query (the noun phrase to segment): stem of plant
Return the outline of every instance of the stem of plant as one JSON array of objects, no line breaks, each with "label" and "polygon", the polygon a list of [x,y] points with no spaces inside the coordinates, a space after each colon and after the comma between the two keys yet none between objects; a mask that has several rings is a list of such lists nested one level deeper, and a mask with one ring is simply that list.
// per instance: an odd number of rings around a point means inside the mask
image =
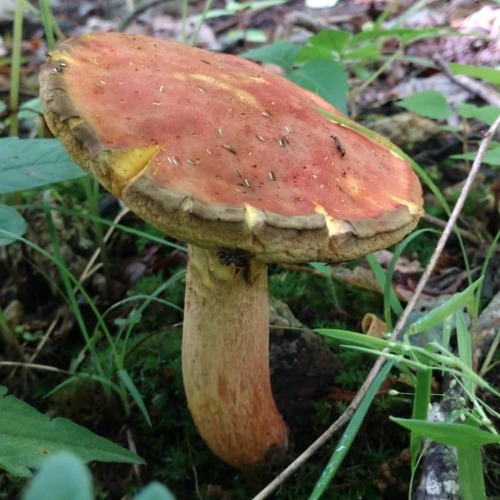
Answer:
[{"label": "stem of plant", "polygon": [[[478,173],[484,156],[493,137],[500,124],[500,114],[493,124],[484,135],[479,147],[477,154],[459,197],[451,214],[446,226],[428,263],[418,283],[412,296],[397,323],[391,336],[391,340],[396,340],[404,328],[421,294],[433,271],[465,203],[467,196]],[[362,402],[373,381],[386,361],[381,355],[375,362],[373,366],[358,392],[346,410],[321,436],[256,496],[252,500],[262,500],[266,498],[297,470],[341,428],[349,421],[356,410]]]},{"label": "stem of plant", "polygon": [[18,136],[19,132],[19,122],[18,118],[21,62],[22,31],[23,29],[23,12],[24,0],[17,0],[16,5],[13,27],[12,54],[11,65],[11,83],[9,100],[10,118],[11,122],[10,127],[10,136],[13,137]]}]

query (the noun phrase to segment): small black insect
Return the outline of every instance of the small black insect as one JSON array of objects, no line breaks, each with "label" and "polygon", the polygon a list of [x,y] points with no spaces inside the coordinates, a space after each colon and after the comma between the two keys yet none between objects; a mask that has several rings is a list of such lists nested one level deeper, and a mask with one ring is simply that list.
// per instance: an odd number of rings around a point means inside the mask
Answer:
[{"label": "small black insect", "polygon": [[248,267],[248,259],[253,256],[244,250],[239,249],[223,248],[218,249],[218,256],[221,263],[225,265],[229,265],[234,264],[238,268],[242,269]]},{"label": "small black insect", "polygon": [[344,157],[346,153],[345,149],[341,143],[338,137],[334,135],[329,136],[332,138],[335,143],[336,146],[338,151],[340,152],[342,157]]}]

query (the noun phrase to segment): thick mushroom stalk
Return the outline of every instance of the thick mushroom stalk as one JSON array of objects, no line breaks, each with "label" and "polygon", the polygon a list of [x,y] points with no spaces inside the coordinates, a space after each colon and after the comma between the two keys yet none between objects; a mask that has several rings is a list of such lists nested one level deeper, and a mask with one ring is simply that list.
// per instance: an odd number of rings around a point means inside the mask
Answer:
[{"label": "thick mushroom stalk", "polygon": [[345,261],[394,244],[414,228],[423,212],[421,186],[406,158],[385,140],[367,133],[318,96],[249,61],[230,55],[218,54],[144,36],[108,33],[79,36],[61,43],[41,70],[41,100],[47,124],[78,164],[127,205],[131,210],[166,234],[191,244],[186,300],[183,360],[185,387],[193,417],[208,445],[224,460],[240,468],[265,459],[267,450],[286,447],[286,429],[272,399],[268,362],[268,312],[265,262]]},{"label": "thick mushroom stalk", "polygon": [[183,335],[182,358],[184,383],[189,407],[194,421],[201,435],[212,450],[226,462],[238,468],[264,461],[269,450],[286,447],[287,437],[286,427],[275,405],[270,383],[268,347],[269,337],[268,293],[267,284],[267,265],[250,258],[242,268],[232,263],[222,262],[218,252],[190,245],[187,275]]}]

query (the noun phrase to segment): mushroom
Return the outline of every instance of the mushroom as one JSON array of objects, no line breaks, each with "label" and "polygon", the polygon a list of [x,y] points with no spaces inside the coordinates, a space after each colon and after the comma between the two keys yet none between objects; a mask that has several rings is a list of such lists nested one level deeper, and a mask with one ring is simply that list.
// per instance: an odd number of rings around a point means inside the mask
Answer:
[{"label": "mushroom", "polygon": [[203,439],[222,460],[240,469],[266,460],[269,452],[287,447],[287,429],[273,399],[269,373],[267,264],[279,262],[344,261],[392,245],[413,229],[422,213],[422,187],[407,161],[380,139],[368,137],[338,111],[316,95],[248,60],[143,36],[107,33],[80,36],[61,43],[41,69],[41,97],[45,118],[54,135],[59,138],[75,161],[139,216],[172,237],[188,242],[189,261],[187,269],[182,361],[185,390],[192,417]]}]

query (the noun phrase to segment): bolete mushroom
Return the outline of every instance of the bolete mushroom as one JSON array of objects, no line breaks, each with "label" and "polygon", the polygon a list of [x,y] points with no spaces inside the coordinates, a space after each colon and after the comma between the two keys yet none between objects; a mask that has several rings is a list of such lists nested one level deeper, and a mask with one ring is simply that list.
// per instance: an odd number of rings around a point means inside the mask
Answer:
[{"label": "bolete mushroom", "polygon": [[59,138],[75,161],[142,218],[172,237],[189,242],[182,357],[184,384],[192,417],[206,443],[221,459],[238,468],[264,461],[268,451],[287,447],[287,429],[274,402],[269,378],[267,264],[272,262],[345,261],[394,244],[414,228],[422,212],[422,189],[408,162],[379,140],[360,133],[354,124],[321,98],[252,62],[233,56],[210,52],[144,36],[110,33],[83,35],[61,43],[41,69],[41,96],[45,118],[54,135]]}]

